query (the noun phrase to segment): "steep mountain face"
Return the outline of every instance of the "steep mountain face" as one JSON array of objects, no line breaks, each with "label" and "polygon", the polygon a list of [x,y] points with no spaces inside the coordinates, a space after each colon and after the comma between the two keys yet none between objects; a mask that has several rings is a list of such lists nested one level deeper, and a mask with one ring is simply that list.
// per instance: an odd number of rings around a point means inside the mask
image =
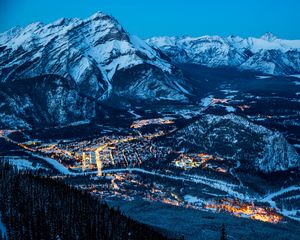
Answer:
[{"label": "steep mountain face", "polygon": [[207,115],[203,116],[198,120],[177,132],[175,137],[177,140],[177,147],[186,151],[197,152],[207,152],[221,157],[226,159],[233,159],[240,162],[243,169],[254,169],[267,173],[286,170],[290,168],[300,168],[300,158],[295,150],[285,139],[280,133],[269,130],[264,127],[254,124],[243,118],[232,114],[223,116]]},{"label": "steep mountain face", "polygon": [[285,40],[276,38],[273,34],[268,33],[260,38],[252,38],[252,37],[244,39],[239,37],[230,36],[225,38],[217,36],[205,36],[197,38],[185,37],[156,37],[146,40],[149,44],[158,48],[161,50],[172,59],[174,63],[191,63],[198,64],[213,68],[218,67],[232,67],[241,70],[249,70],[265,74],[280,75],[286,75],[298,73],[300,72],[300,40]]},{"label": "steep mountain face", "polygon": [[1,117],[0,126],[2,128],[30,128],[31,126],[42,127],[53,125],[60,125],[84,119],[92,118],[96,116],[96,102],[89,98],[80,94],[75,88],[75,84],[71,84],[64,78],[54,75],[43,76],[24,80],[18,80],[10,82],[7,84],[0,84],[0,119]]},{"label": "steep mountain face", "polygon": [[[97,13],[86,20],[76,19],[62,19],[50,24],[34,23],[26,27],[16,27],[0,35],[0,81],[3,86],[16,80],[26,86],[28,79],[50,75],[60,76],[67,85],[73,86],[72,93],[67,89],[63,90],[64,94],[56,94],[56,100],[61,103],[64,112],[70,112],[76,109],[93,108],[93,106],[86,106],[80,105],[88,99],[92,102],[109,102],[114,97],[114,103],[118,102],[118,97],[128,98],[135,101],[156,101],[164,98],[179,101],[187,101],[188,90],[186,90],[184,79],[178,70],[167,60],[163,59],[159,51],[155,50],[137,37],[129,35],[115,19],[102,13]],[[7,102],[1,102],[4,107],[10,109],[10,113],[1,110],[1,115],[5,115],[6,122],[18,125],[19,121],[13,122],[13,109],[18,109],[9,107],[11,103],[6,95]],[[65,124],[73,118],[57,117],[52,120],[58,124]],[[52,87],[44,83],[39,90],[48,93]],[[70,94],[80,96],[80,100],[76,97],[69,103]],[[81,119],[85,119],[90,114],[79,114]],[[47,111],[46,108],[51,108],[51,105],[43,105],[43,112]],[[36,114],[27,118],[45,118]],[[9,94],[16,100],[17,92]],[[27,102],[33,106],[39,103]],[[2,89],[2,94],[6,93]],[[30,100],[37,100],[32,98]]]}]

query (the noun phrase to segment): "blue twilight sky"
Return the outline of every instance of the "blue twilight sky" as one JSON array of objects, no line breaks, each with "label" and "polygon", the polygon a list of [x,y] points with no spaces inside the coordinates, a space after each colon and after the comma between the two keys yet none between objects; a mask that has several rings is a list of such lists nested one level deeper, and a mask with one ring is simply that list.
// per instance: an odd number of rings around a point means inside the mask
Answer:
[{"label": "blue twilight sky", "polygon": [[16,25],[25,25],[35,21],[40,21],[46,23],[50,22],[62,17],[76,17],[85,18],[97,11],[101,11],[112,15],[117,18],[127,31],[143,38],[161,35],[189,35],[193,36],[210,35],[220,35],[225,36],[229,35],[252,36],[260,36],[266,32],[272,32],[279,37],[293,39],[300,39],[300,0],[199,0],[0,0],[0,32],[4,31]]}]

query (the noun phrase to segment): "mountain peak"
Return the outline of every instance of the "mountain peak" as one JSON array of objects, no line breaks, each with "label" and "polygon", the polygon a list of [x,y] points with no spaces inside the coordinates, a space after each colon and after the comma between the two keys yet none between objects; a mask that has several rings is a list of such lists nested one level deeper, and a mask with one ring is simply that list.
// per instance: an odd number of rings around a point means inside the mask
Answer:
[{"label": "mountain peak", "polygon": [[[251,70],[266,74],[283,75],[295,74],[299,72],[299,65],[297,61],[299,59],[300,51],[300,40],[291,40],[279,39],[272,33],[268,32],[260,38],[252,37],[243,38],[236,36],[223,37],[217,36],[206,36],[195,38],[187,37],[178,39],[175,37],[152,38],[147,40],[150,45],[158,48],[174,62],[172,63],[192,63],[202,65],[213,68],[218,67],[233,67],[242,70]],[[291,54],[296,57],[291,58]]]},{"label": "mountain peak", "polygon": [[88,18],[88,19],[92,20],[96,20],[100,19],[104,17],[108,17],[109,16],[105,14],[99,11],[97,12]]},{"label": "mountain peak", "polygon": [[261,39],[268,41],[273,41],[278,38],[271,32],[268,32],[266,33],[262,36],[261,35]]}]

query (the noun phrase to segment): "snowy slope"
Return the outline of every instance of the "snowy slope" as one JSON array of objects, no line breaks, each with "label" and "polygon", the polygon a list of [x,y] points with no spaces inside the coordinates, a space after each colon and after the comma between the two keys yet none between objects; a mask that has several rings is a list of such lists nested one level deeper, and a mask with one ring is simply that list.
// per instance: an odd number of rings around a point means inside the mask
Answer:
[{"label": "snowy slope", "polygon": [[253,123],[242,117],[233,114],[229,114],[224,116],[210,115],[203,116],[195,122],[178,131],[175,136],[179,149],[195,149],[199,152],[206,152],[226,159],[233,159],[241,162],[243,168],[250,170],[254,168],[265,173],[280,171],[284,171],[291,168],[300,168],[300,158],[296,151],[279,132],[274,132],[262,126]]},{"label": "snowy slope", "polygon": [[148,63],[159,68],[164,72],[171,73],[172,67],[170,64],[160,58],[158,53],[144,42],[135,36],[130,36],[114,18],[101,13],[97,13],[86,20],[76,19],[61,19],[53,23],[45,25],[41,23],[35,23],[23,28],[15,28],[0,35],[0,45],[3,50],[0,53],[0,72],[1,82],[9,81],[14,78],[29,78],[39,76],[43,74],[55,74],[65,77],[72,78],[79,86],[84,85],[89,85],[93,86],[93,91],[89,93],[94,97],[104,98],[108,96],[112,88],[111,81],[114,75],[117,70],[130,68],[144,63]]},{"label": "snowy slope", "polygon": [[[178,70],[169,61],[162,58],[160,52],[154,49],[142,40],[127,33],[113,17],[98,12],[87,19],[61,19],[51,24],[34,23],[24,27],[16,27],[0,35],[0,98],[3,103],[0,107],[0,114],[5,121],[5,125],[19,125],[23,128],[31,124],[24,120],[25,115],[36,122],[44,122],[54,124],[65,124],[75,121],[85,120],[95,116],[95,106],[99,106],[99,102],[108,101],[121,97],[130,99],[131,103],[135,101],[157,101],[161,99],[166,99],[180,101],[187,101],[189,92],[184,79]],[[32,111],[32,107],[37,107],[36,96],[34,92],[17,94],[11,90],[7,95],[7,88],[16,90],[16,79],[19,88],[25,89],[29,82],[40,77],[43,81],[35,83],[48,97],[49,103],[39,106],[38,113]],[[61,82],[55,91],[44,82],[45,76],[52,76],[53,82],[59,78]],[[64,92],[61,96],[55,93],[59,91]],[[57,115],[61,112],[63,117]]]},{"label": "snowy slope", "polygon": [[244,38],[232,36],[228,37],[210,36],[205,36],[196,38],[188,37],[155,37],[147,40],[148,43],[160,49],[172,59],[175,63],[192,63],[204,65],[210,67],[234,67],[243,70],[249,70],[256,71],[267,74],[284,75],[300,72],[300,40],[290,40],[278,39],[272,33],[268,33],[259,38]]}]

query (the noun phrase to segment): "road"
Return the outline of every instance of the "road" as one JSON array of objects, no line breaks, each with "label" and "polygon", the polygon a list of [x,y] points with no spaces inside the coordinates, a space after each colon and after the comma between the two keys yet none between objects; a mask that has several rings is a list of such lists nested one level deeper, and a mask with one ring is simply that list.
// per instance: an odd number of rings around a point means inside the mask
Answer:
[{"label": "road", "polygon": [[296,216],[296,215],[299,210],[300,213],[300,209],[292,210],[290,211],[285,209],[281,210],[278,208],[276,203],[273,199],[285,193],[296,190],[300,190],[300,186],[289,186],[291,187],[284,188],[278,191],[271,193],[267,195],[263,198],[258,201],[263,202],[269,203],[271,207],[275,209],[284,216],[300,222],[300,217]]}]

